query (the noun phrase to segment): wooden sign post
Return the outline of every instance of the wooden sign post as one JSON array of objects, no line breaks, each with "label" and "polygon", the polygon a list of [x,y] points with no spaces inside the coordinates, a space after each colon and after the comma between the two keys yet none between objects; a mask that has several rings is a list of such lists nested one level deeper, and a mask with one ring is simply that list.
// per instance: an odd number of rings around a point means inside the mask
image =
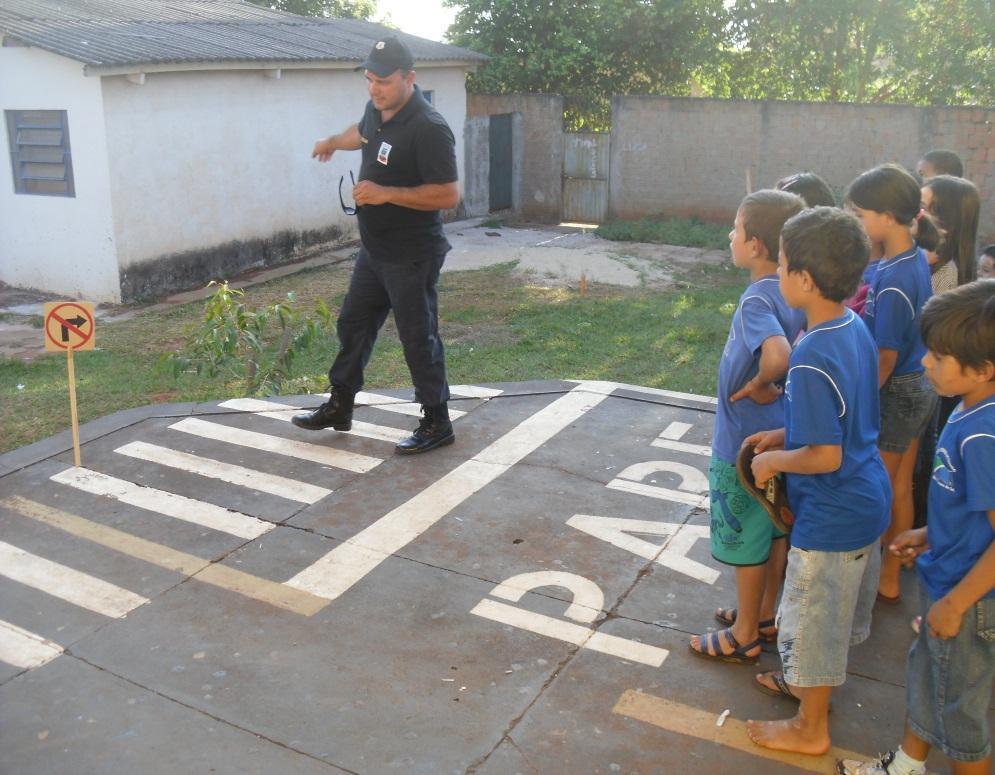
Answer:
[{"label": "wooden sign post", "polygon": [[81,467],[73,351],[94,350],[95,340],[95,318],[92,304],[84,302],[50,302],[44,306],[45,334],[46,351],[65,351],[67,355],[67,364],[74,457],[75,467]]}]

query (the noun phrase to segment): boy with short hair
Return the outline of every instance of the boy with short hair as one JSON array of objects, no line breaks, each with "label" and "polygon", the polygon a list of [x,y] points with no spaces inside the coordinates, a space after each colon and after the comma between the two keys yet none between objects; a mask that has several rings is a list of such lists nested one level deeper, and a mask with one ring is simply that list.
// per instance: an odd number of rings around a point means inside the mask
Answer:
[{"label": "boy with short hair", "polygon": [[904,739],[899,749],[874,762],[839,761],[836,772],[846,775],[921,775],[932,746],[940,749],[951,759],[954,775],[986,775],[992,771],[991,735],[986,718],[995,674],[995,476],[995,318],[995,279],[980,280],[934,297],[922,309],[921,328],[928,351],[922,360],[929,378],[941,395],[963,396],[940,435],[929,490],[927,527],[902,532],[888,549],[909,564],[915,559],[921,584],[922,625],[909,653],[907,667],[907,719]]},{"label": "boy with short hair", "polygon": [[986,279],[995,278],[995,244],[991,244],[983,248],[977,259],[977,275],[978,279]]},{"label": "boy with short hair", "polygon": [[959,177],[964,177],[964,165],[958,154],[951,150],[945,149],[933,149],[924,154],[917,164],[916,171],[922,181],[926,181],[933,177],[944,174]]},{"label": "boy with short hair", "polygon": [[729,236],[733,264],[750,272],[750,283],[737,304],[720,364],[718,378],[718,401],[709,471],[711,506],[711,552],[718,561],[736,568],[737,608],[716,610],[715,617],[727,627],[719,631],[693,637],[689,645],[694,655],[722,661],[755,664],[761,652],[761,640],[773,641],[777,638],[773,618],[786,556],[785,535],[776,529],[760,504],[743,489],[736,474],[736,458],[745,437],[781,422],[783,415],[782,381],[786,373],[791,346],[804,320],[802,314],[788,307],[781,294],[776,273],[779,238],[784,221],[804,209],[805,201],[793,193],[762,189],[743,199]]},{"label": "boy with short hair", "polygon": [[801,702],[797,715],[785,721],[747,722],[750,738],[762,747],[819,755],[830,749],[828,718],[831,690],[845,681],[848,648],[869,636],[871,611],[877,589],[880,560],[878,542],[889,522],[891,495],[888,477],[877,447],[879,423],[877,347],[863,322],[842,302],[854,293],[868,260],[870,243],[858,219],[840,209],[820,207],[804,211],[784,224],[778,272],[785,302],[806,312],[807,331],[792,351],[787,379],[784,428],[755,434],[746,440],[758,453],[751,466],[758,487],[775,475],[786,473],[788,497],[795,518],[783,594],[776,623],[783,671],[757,675],[757,686],[765,692],[784,695]]}]

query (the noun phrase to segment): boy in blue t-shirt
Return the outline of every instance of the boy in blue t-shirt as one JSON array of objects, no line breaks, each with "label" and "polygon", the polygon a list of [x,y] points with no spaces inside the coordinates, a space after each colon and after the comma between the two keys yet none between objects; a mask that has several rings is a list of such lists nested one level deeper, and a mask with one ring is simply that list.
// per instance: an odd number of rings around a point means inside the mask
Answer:
[{"label": "boy in blue t-shirt", "polygon": [[788,307],[780,292],[777,276],[777,256],[781,229],[786,220],[804,209],[804,201],[793,193],[763,189],[747,196],[739,207],[729,239],[733,265],[749,270],[750,282],[737,305],[719,367],[718,380],[718,404],[712,440],[712,455],[709,470],[712,556],[720,562],[736,567],[737,608],[719,608],[714,615],[726,629],[693,637],[689,645],[694,655],[724,661],[755,664],[761,652],[761,640],[775,641],[774,613],[786,556],[785,535],[776,529],[759,503],[743,489],[736,474],[736,459],[744,439],[755,432],[782,424],[783,418],[783,387],[791,346],[803,323],[803,314]]},{"label": "boy in blue t-shirt", "polygon": [[889,546],[891,553],[908,563],[916,559],[921,588],[923,623],[909,653],[907,669],[907,724],[901,748],[874,762],[840,761],[836,770],[847,775],[919,775],[925,772],[925,761],[932,747],[937,747],[951,759],[955,775],[991,773],[992,758],[991,737],[986,718],[995,676],[995,427],[995,280],[980,280],[932,298],[922,311],[921,328],[928,351],[922,360],[928,377],[941,395],[962,396],[961,404],[953,411],[938,441],[929,493],[927,527],[901,532]]},{"label": "boy in blue t-shirt", "polygon": [[786,474],[789,501],[795,517],[783,594],[777,618],[779,651],[784,671],[758,674],[756,684],[764,692],[787,696],[801,702],[797,716],[785,721],[747,722],[750,738],[762,747],[819,755],[830,749],[828,714],[831,690],[845,681],[848,648],[869,637],[871,612],[877,589],[880,560],[878,540],[888,525],[891,502],[889,480],[877,447],[879,416],[877,350],[865,324],[842,303],[854,292],[868,259],[870,243],[858,219],[839,209],[821,207],[804,211],[784,224],[778,273],[782,292],[787,303],[806,312],[807,330],[791,355],[785,393],[787,398],[783,429],[758,433],[745,440],[759,452],[752,463],[756,484],[761,487],[778,472]]}]

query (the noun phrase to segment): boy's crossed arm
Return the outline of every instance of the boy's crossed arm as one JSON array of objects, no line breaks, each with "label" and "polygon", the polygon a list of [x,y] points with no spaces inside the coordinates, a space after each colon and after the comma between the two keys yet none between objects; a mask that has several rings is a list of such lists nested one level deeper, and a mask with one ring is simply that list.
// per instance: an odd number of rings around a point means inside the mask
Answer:
[{"label": "boy's crossed arm", "polygon": [[737,391],[730,396],[729,401],[734,402],[749,397],[755,402],[762,405],[773,403],[783,394],[783,389],[775,383],[784,378],[788,369],[791,347],[785,336],[770,336],[762,343],[757,375],[749,380]]},{"label": "boy's crossed arm", "polygon": [[744,441],[744,445],[753,444],[757,453],[752,462],[752,470],[757,487],[764,487],[768,480],[779,473],[812,474],[830,473],[839,469],[843,459],[842,446],[837,444],[810,444],[791,450],[783,450],[784,438],[784,428],[766,431],[751,435]]}]

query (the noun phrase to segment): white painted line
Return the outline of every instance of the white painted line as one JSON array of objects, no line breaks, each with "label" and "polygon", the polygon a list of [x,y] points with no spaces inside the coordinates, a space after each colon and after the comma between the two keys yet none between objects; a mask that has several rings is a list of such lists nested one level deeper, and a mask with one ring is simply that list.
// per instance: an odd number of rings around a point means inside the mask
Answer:
[{"label": "white painted line", "polygon": [[205,421],[195,418],[187,418],[169,426],[169,428],[205,438],[305,460],[358,473],[366,473],[384,461],[380,459],[315,444],[293,440]]},{"label": "white painted line", "polygon": [[251,469],[143,442],[135,441],[118,448],[115,452],[131,457],[256,490],[306,504],[312,504],[331,494],[331,490],[277,475],[264,473]]},{"label": "white painted line", "polygon": [[[677,571],[704,583],[713,584],[720,576],[720,571],[686,557],[687,553],[698,539],[708,539],[710,527],[675,523],[576,514],[567,520],[566,524],[636,555]],[[633,534],[665,536],[666,540],[661,546],[637,537]]]},{"label": "white painted line", "polygon": [[688,423],[673,421],[659,435],[659,439],[679,440],[694,426]]},{"label": "white painted line", "polygon": [[250,540],[257,538],[272,529],[276,525],[245,514],[184,496],[149,487],[139,485],[84,468],[69,468],[50,477],[53,481],[96,495],[110,497],[133,506]]},{"label": "white painted line", "polygon": [[[291,413],[306,411],[300,408],[274,402],[248,398],[228,400],[218,406],[226,408],[252,412],[259,416],[287,422],[291,422]],[[353,420],[351,430],[345,433],[349,435],[364,437],[385,441],[396,444],[410,435],[410,431]]]},{"label": "white painted line", "polygon": [[593,623],[604,609],[604,595],[600,588],[592,581],[576,574],[559,571],[541,571],[520,574],[507,579],[492,590],[490,595],[511,602],[519,602],[526,593],[544,587],[556,587],[568,590],[572,596],[572,602],[564,615],[573,620],[587,624]]},{"label": "white painted line", "polygon": [[289,580],[288,585],[332,600],[336,599],[378,566],[386,557],[394,554],[431,527],[448,513],[605,399],[607,394],[575,389],[552,402],[508,433],[403,504],[390,512]]},{"label": "white painted line", "polygon": [[85,573],[35,555],[0,540],[0,574],[19,583],[29,586],[83,608],[113,618],[120,618],[135,608],[149,602],[146,598]]},{"label": "white painted line", "polygon": [[570,643],[582,648],[659,668],[669,654],[669,650],[594,631],[581,625],[556,619],[485,598],[470,613],[497,622]]},{"label": "white painted line", "polygon": [[234,592],[301,615],[312,616],[328,605],[329,601],[270,580],[243,572],[221,563],[194,556],[58,509],[52,508],[19,496],[9,496],[0,501],[0,507],[10,509],[25,517],[173,572],[183,574],[201,582]]},{"label": "white painted line", "polygon": [[26,630],[4,620],[0,620],[0,661],[21,669],[31,669],[39,667],[56,658],[64,652],[64,648],[58,644]]},{"label": "white painted line", "polygon": [[455,396],[473,398],[482,398],[486,399],[495,397],[502,394],[502,390],[480,386],[470,385],[450,385],[450,393]]},{"label": "white painted line", "polygon": [[708,495],[698,495],[653,485],[619,479],[615,479],[607,484],[608,488],[630,493],[689,505],[701,508],[708,509],[710,504]]},{"label": "white painted line", "polygon": [[[706,476],[698,469],[692,466],[674,461],[658,460],[639,463],[633,465],[620,472],[617,478],[606,485],[608,488],[709,509],[709,485]],[[662,487],[652,483],[644,483],[645,478],[658,473],[674,474],[679,480],[677,490]]]},{"label": "white painted line", "polygon": [[711,448],[708,446],[668,440],[668,439],[659,438],[651,441],[651,446],[675,451],[698,455],[706,457],[711,457]]},{"label": "white painted line", "polygon": [[[383,410],[417,417],[421,415],[421,405],[394,397],[360,391],[356,394],[355,401],[357,405],[364,405]],[[466,412],[449,407],[450,420],[455,420],[465,416]],[[322,394],[327,398],[329,394]]]},{"label": "white painted line", "polygon": [[615,388],[662,397],[697,401],[712,404],[717,404],[718,402],[716,397],[660,389],[622,383],[612,383]]}]

